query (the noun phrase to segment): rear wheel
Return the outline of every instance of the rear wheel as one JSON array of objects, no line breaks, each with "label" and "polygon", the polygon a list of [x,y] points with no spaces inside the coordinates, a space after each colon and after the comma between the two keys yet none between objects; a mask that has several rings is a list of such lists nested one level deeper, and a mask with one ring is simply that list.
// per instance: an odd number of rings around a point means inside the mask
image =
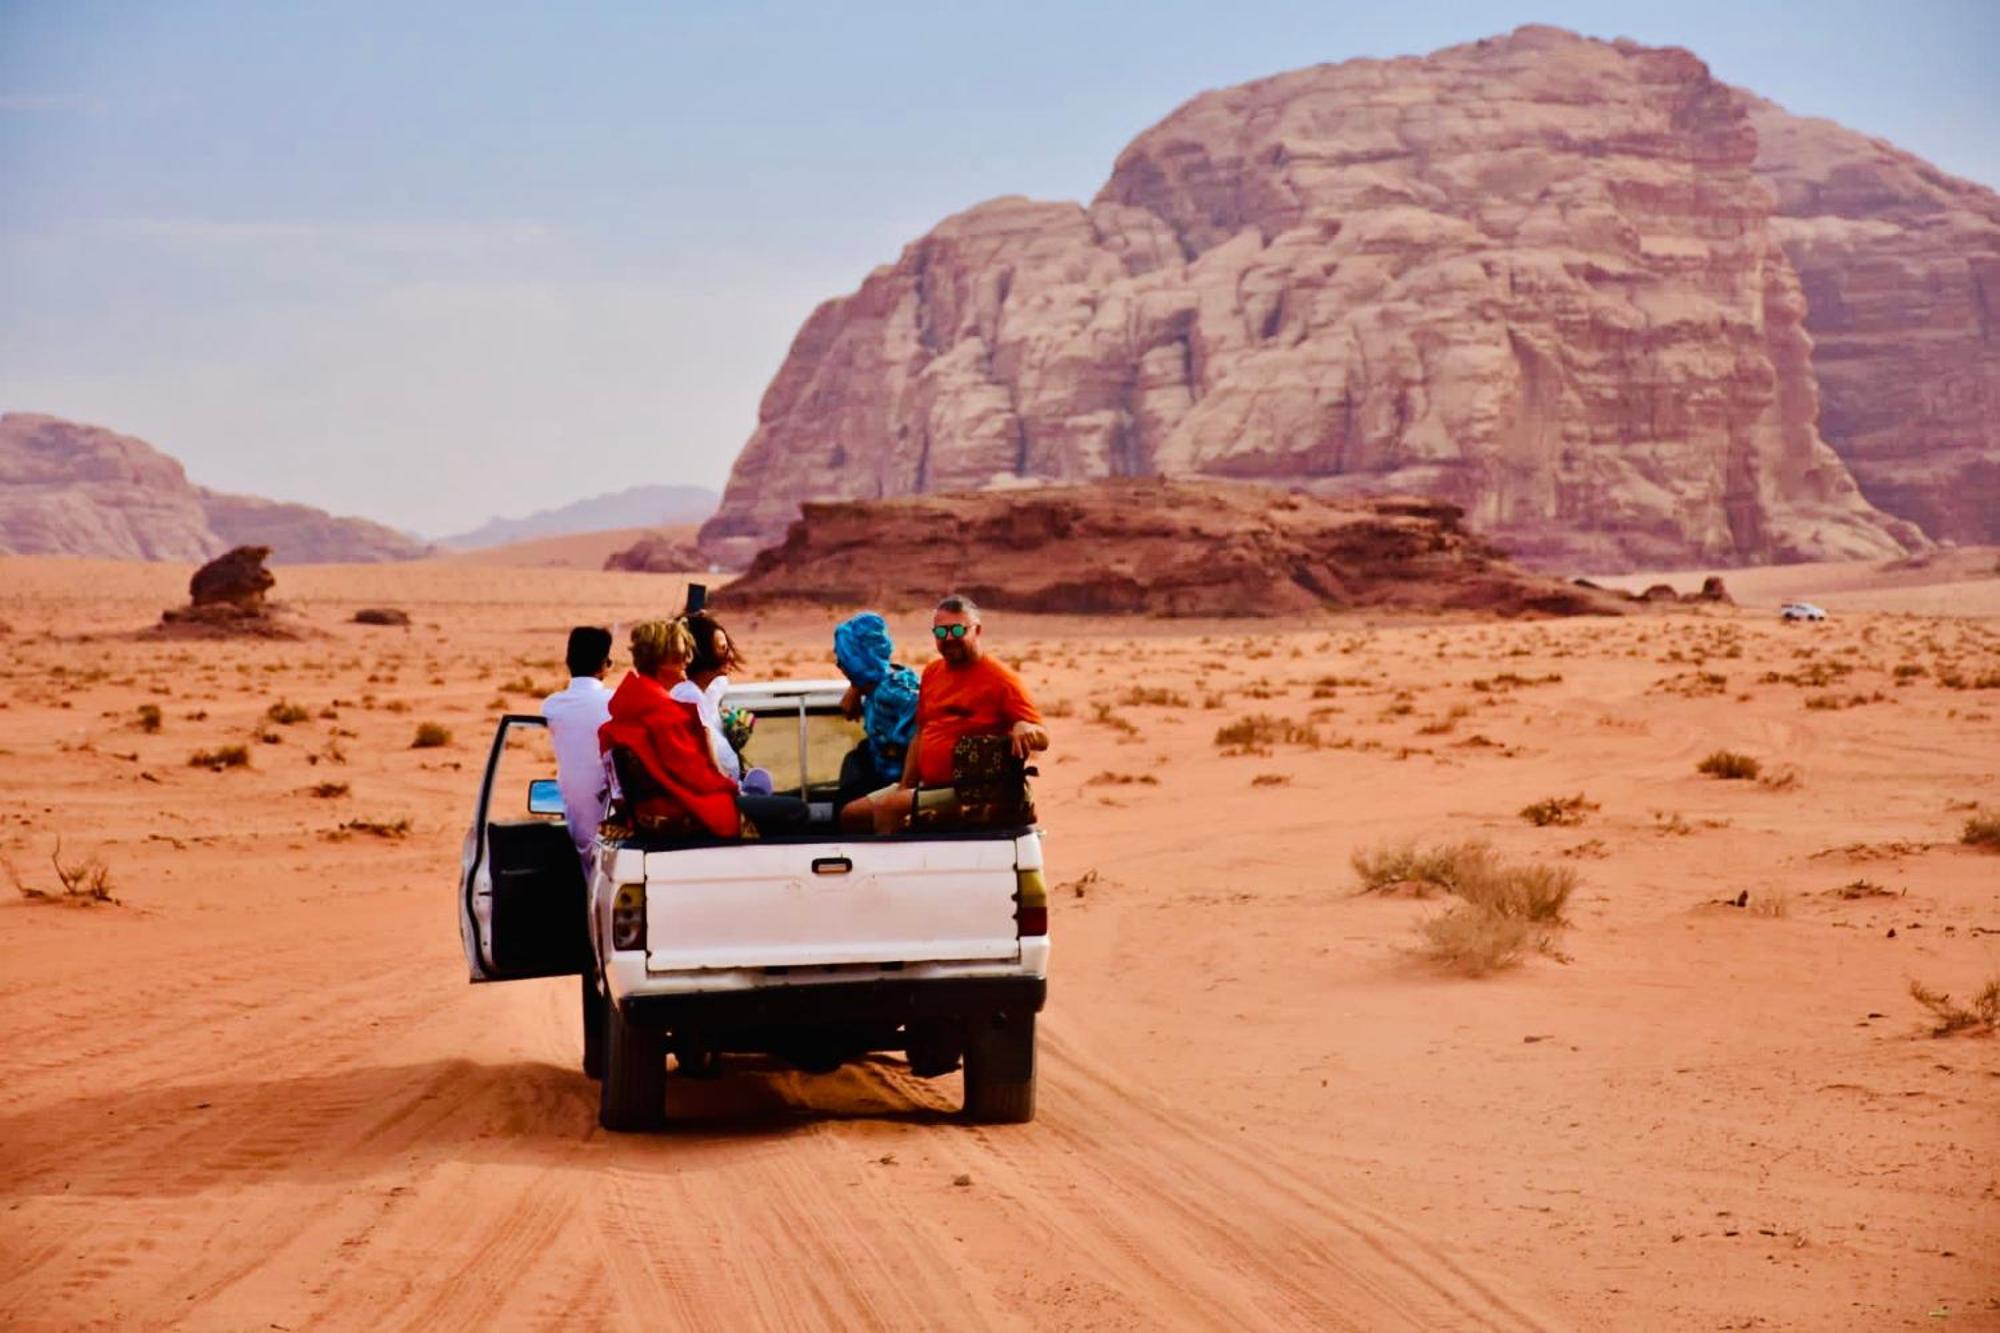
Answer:
[{"label": "rear wheel", "polygon": [[580,975],[581,1015],[583,1049],[582,1068],[586,1075],[593,1079],[603,1079],[605,1063],[605,1002],[599,994],[594,977],[587,971]]},{"label": "rear wheel", "polygon": [[665,1051],[661,1033],[631,1025],[607,995],[601,1005],[604,1016],[604,1072],[600,1090],[600,1124],[610,1131],[628,1132],[655,1129],[664,1124],[665,1076]]},{"label": "rear wheel", "polygon": [[965,1113],[968,1119],[981,1123],[1027,1123],[1035,1114],[1036,1059],[1035,1014],[995,1015],[975,1020],[967,1032],[965,1056]]}]

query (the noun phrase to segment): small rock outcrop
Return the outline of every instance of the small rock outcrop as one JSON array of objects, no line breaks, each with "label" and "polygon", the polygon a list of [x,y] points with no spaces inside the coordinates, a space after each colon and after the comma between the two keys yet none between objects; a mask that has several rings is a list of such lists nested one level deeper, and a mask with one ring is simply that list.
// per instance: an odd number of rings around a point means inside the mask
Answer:
[{"label": "small rock outcrop", "polygon": [[258,611],[263,608],[265,595],[275,585],[276,579],[264,566],[271,553],[270,548],[262,546],[239,546],[201,566],[190,579],[190,600],[194,607],[229,605],[245,611]]},{"label": "small rock outcrop", "polygon": [[625,549],[613,553],[605,559],[603,570],[651,573],[685,573],[707,571],[710,563],[693,543],[677,540],[661,534],[649,534]]},{"label": "small rock outcrop", "polygon": [[368,562],[409,559],[428,554],[429,548],[385,526],[362,519],[336,517],[313,507],[214,492],[192,485],[180,463],[141,440],[97,427],[32,413],[0,414],[0,554],[75,556],[156,561],[199,562],[238,545],[269,546],[274,562]]},{"label": "small rock outcrop", "polygon": [[351,618],[353,623],[368,625],[392,627],[408,627],[411,623],[411,617],[406,611],[396,608],[363,608],[355,612]]},{"label": "small rock outcrop", "polygon": [[729,607],[793,601],[843,606],[924,607],[949,590],[966,593],[985,606],[1029,612],[1233,617],[1296,615],[1329,607],[1530,614],[1620,613],[1625,597],[1524,573],[1461,525],[1462,511],[1453,505],[1404,497],[1336,501],[1239,484],[1130,479],[1075,486],[808,504],[783,543],[760,554],[745,575],[716,594],[714,601]]},{"label": "small rock outcrop", "polygon": [[219,638],[224,637],[298,638],[302,632],[291,619],[265,601],[277,580],[264,565],[271,552],[265,546],[236,547],[201,566],[189,580],[190,605],[164,612],[151,637]]},{"label": "small rock outcrop", "polygon": [[1920,531],[1873,508],[1821,434],[1805,293],[1773,226],[1772,193],[1755,174],[1759,140],[1741,97],[1689,53],[1533,27],[1421,57],[1316,66],[1200,95],[1133,140],[1090,205],[1003,197],[947,219],[805,322],[770,386],[702,549],[735,564],[784,532],[803,500],[894,496],[1135,475],[1223,477],[1342,494],[1417,493],[1460,505],[1480,532],[1536,566],[1604,570],[1896,556],[1925,543]]}]

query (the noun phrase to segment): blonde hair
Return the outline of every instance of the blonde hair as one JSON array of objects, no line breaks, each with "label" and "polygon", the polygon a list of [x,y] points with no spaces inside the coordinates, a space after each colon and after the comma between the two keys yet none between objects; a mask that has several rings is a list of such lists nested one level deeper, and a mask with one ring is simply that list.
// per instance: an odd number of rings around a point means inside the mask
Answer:
[{"label": "blonde hair", "polygon": [[685,619],[645,621],[631,627],[629,642],[634,668],[642,675],[655,676],[663,665],[685,666],[692,658],[695,650],[694,640]]}]

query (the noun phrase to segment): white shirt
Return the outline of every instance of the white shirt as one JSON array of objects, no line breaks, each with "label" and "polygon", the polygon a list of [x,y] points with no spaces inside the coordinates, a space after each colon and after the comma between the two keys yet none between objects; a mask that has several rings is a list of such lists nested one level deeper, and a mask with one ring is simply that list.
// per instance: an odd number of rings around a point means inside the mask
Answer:
[{"label": "white shirt", "polygon": [[559,784],[563,799],[568,827],[579,853],[587,857],[605,812],[605,767],[599,745],[598,730],[609,718],[610,687],[595,677],[573,677],[566,688],[544,699],[541,713],[548,722],[557,762]]},{"label": "white shirt", "polygon": [[741,761],[725,735],[720,720],[720,702],[730,688],[727,676],[717,675],[705,691],[685,678],[670,689],[670,697],[694,705],[710,735],[711,745],[718,767],[733,780],[740,784],[742,777]]}]

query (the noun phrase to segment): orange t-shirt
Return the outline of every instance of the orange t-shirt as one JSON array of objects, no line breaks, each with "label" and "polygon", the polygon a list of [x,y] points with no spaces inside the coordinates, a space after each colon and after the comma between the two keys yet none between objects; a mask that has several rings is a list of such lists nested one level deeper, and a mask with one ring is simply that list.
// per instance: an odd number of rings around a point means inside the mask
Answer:
[{"label": "orange t-shirt", "polygon": [[1042,718],[1016,674],[991,656],[984,656],[965,667],[954,667],[941,658],[927,665],[921,681],[915,725],[920,730],[917,769],[919,781],[926,786],[947,786],[953,782],[953,749],[961,736],[1004,734],[1018,721],[1041,724]]}]

